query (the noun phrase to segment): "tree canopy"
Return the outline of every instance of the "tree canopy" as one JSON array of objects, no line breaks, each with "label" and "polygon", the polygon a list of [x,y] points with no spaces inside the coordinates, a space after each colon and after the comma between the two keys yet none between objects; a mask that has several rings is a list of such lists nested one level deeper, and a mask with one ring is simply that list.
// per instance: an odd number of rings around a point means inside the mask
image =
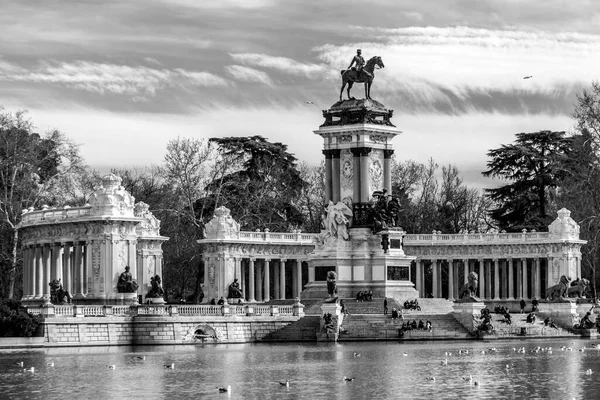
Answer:
[{"label": "tree canopy", "polygon": [[556,188],[561,180],[565,176],[564,165],[569,155],[572,139],[565,136],[565,132],[544,130],[538,132],[517,134],[515,142],[489,151],[488,155],[491,159],[487,164],[488,170],[482,173],[487,177],[497,177],[511,182],[497,188],[485,189],[488,195],[498,206],[490,211],[491,215],[501,229],[509,231],[518,231],[524,229],[546,230],[553,218],[548,212],[550,190]]}]

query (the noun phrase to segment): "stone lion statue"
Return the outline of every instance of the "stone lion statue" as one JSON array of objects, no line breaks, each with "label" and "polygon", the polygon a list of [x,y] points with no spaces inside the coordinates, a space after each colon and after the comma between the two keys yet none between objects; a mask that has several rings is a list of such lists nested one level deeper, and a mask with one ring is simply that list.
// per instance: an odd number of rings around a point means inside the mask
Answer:
[{"label": "stone lion statue", "polygon": [[546,294],[545,296],[546,300],[559,300],[565,298],[568,294],[568,290],[571,280],[569,276],[562,275],[560,278],[559,283],[555,285],[550,287],[546,290]]},{"label": "stone lion statue", "polygon": [[336,282],[337,274],[333,271],[329,271],[327,274],[327,290],[329,297],[335,297],[337,294],[337,286]]},{"label": "stone lion statue", "polygon": [[584,278],[578,278],[572,282],[568,289],[568,297],[571,297],[575,295],[579,298],[585,297],[585,295],[590,285],[590,281]]},{"label": "stone lion statue", "polygon": [[71,304],[71,296],[68,291],[64,290],[60,279],[53,279],[49,284],[50,287],[51,303],[56,304]]},{"label": "stone lion statue", "polygon": [[468,274],[468,282],[464,284],[461,290],[459,295],[460,299],[463,299],[472,297],[476,297],[476,294],[478,286],[478,276],[476,272],[473,271]]}]

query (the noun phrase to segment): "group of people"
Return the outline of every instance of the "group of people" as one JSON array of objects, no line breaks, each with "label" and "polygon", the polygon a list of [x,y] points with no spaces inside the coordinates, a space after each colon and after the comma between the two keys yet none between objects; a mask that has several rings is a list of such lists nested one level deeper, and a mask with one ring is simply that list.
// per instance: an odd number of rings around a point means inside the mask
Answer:
[{"label": "group of people", "polygon": [[359,291],[356,296],[356,302],[369,301],[373,301],[373,292],[371,291]]},{"label": "group of people", "polygon": [[403,321],[404,319],[403,315],[402,310],[398,310],[395,308],[393,308],[392,311],[391,315],[393,320],[399,319]]},{"label": "group of people", "polygon": [[421,319],[417,324],[417,320],[412,320],[414,321],[408,321],[403,323],[402,326],[402,331],[415,330],[422,330],[431,331],[432,329],[432,324],[430,320],[426,320],[424,323]]}]

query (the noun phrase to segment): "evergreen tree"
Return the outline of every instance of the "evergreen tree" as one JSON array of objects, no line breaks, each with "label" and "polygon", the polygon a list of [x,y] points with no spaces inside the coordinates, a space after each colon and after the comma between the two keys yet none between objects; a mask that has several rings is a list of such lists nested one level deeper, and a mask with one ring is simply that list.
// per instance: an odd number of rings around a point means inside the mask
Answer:
[{"label": "evergreen tree", "polygon": [[482,173],[484,176],[501,178],[511,182],[506,185],[491,189],[486,189],[488,196],[497,203],[497,208],[491,210],[491,215],[497,222],[500,229],[511,231],[519,231],[523,229],[546,230],[554,217],[549,215],[548,210],[550,191],[558,186],[559,182],[565,176],[564,163],[568,158],[571,147],[571,138],[565,136],[565,132],[554,132],[546,130],[532,133],[519,133],[515,142],[489,151],[488,156],[492,159],[487,164],[488,170]]}]

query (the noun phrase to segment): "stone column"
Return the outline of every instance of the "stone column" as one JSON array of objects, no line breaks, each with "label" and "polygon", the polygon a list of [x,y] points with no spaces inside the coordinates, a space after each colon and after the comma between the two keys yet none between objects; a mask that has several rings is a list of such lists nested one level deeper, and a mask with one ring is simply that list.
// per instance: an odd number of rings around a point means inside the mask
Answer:
[{"label": "stone column", "polygon": [[256,301],[260,303],[263,299],[263,290],[262,277],[263,269],[264,265],[263,262],[256,264],[255,284],[256,290],[255,294],[256,296]]},{"label": "stone column", "polygon": [[528,291],[528,275],[527,260],[528,259],[525,258],[521,259],[522,271],[522,296],[525,300],[529,298]]},{"label": "stone column", "polygon": [[491,299],[492,297],[492,269],[491,260],[484,260],[484,265],[486,265],[486,271],[485,269],[486,279],[486,299]]},{"label": "stone column", "polygon": [[501,264],[502,275],[502,279],[504,283],[502,293],[502,298],[504,299],[508,299],[508,278],[507,273],[508,275],[507,261],[508,260],[504,259]]},{"label": "stone column", "polygon": [[369,153],[371,152],[371,148],[366,147],[362,147],[360,150],[360,177],[361,183],[360,198],[360,202],[365,203],[369,202],[371,194],[370,193],[370,186],[369,163]]},{"label": "stone column", "polygon": [[255,277],[254,279],[255,271],[255,258],[250,258],[249,261],[249,270],[248,287],[249,285],[248,292],[248,297],[247,301],[251,303],[256,302],[255,295]]},{"label": "stone column", "polygon": [[42,250],[41,245],[37,244],[39,245],[35,245],[34,252],[35,253],[34,260],[33,276],[34,286],[34,294],[36,298],[41,298],[43,294],[43,275],[42,254]]},{"label": "stone column", "polygon": [[69,293],[73,293],[72,282],[71,244],[69,243],[63,243],[63,258],[62,262],[63,272],[63,286]]},{"label": "stone column", "polygon": [[49,244],[45,244],[43,247],[43,269],[44,273],[43,284],[43,292],[44,296],[49,298],[50,294],[50,290],[49,283],[51,280],[51,248]]},{"label": "stone column", "polygon": [[479,297],[482,299],[486,299],[485,288],[485,276],[484,274],[485,270],[484,266],[484,262],[483,258],[478,260],[479,264]]},{"label": "stone column", "polygon": [[437,274],[438,268],[438,260],[431,260],[432,264],[432,293],[434,297],[438,297],[438,272]]},{"label": "stone column", "polygon": [[286,299],[286,279],[285,266],[287,259],[281,259],[280,262],[279,284],[280,288],[280,299]]},{"label": "stone column", "polygon": [[416,266],[416,288],[419,294],[419,297],[424,297],[423,292],[423,283],[421,274],[422,268],[422,260],[418,259],[417,259],[415,264]]},{"label": "stone column", "polygon": [[296,265],[295,284],[294,286],[296,290],[295,299],[296,297],[300,298],[302,289],[302,262],[299,258],[297,261],[296,259]]},{"label": "stone column", "polygon": [[62,265],[60,264],[61,256],[61,247],[59,243],[55,243],[54,246],[51,246],[51,254],[52,252],[51,261],[51,275],[50,280],[55,279],[60,279],[64,286],[64,282],[62,282]]},{"label": "stone column", "polygon": [[463,269],[464,271],[463,284],[467,284],[468,283],[469,265],[469,260],[467,259],[463,259]]},{"label": "stone column", "polygon": [[514,290],[514,276],[513,259],[509,257],[507,266],[508,272],[508,299],[513,300],[515,299]]},{"label": "stone column", "polygon": [[241,289],[243,292],[243,297],[247,302],[248,293],[248,289],[246,288],[246,284],[245,273],[243,265],[243,258],[240,258],[240,277],[239,275]]},{"label": "stone column", "polygon": [[85,280],[84,271],[83,255],[82,248],[82,244],[79,242],[74,242],[74,260],[75,290],[75,297],[80,298],[85,297],[84,286],[84,278]]},{"label": "stone column", "polygon": [[494,299],[496,300],[500,299],[500,277],[499,268],[500,268],[498,259],[493,259],[494,265]]},{"label": "stone column", "polygon": [[264,264],[264,284],[263,301],[267,302],[270,301],[270,259],[265,259]]},{"label": "stone column", "polygon": [[350,148],[353,155],[353,202],[361,202],[361,196],[360,191],[361,187],[360,172],[360,148]]},{"label": "stone column", "polygon": [[392,194],[391,164],[391,158],[395,150],[389,149],[383,151],[384,157],[384,188],[388,190],[388,194]]},{"label": "stone column", "polygon": [[329,150],[323,150],[323,154],[325,155],[325,191],[326,203],[332,199],[332,152]]},{"label": "stone column", "polygon": [[22,299],[27,299],[30,293],[29,284],[29,270],[28,265],[29,261],[29,250],[27,246],[23,246],[22,248],[23,266],[23,294]]},{"label": "stone column", "polygon": [[280,280],[279,273],[280,275],[280,270],[278,267],[278,265],[281,261],[278,260],[273,263],[273,277],[274,285],[273,298],[275,299],[279,299],[280,297]]},{"label": "stone column", "polygon": [[340,149],[335,149],[337,150],[332,150],[333,154],[332,163],[332,193],[333,203],[336,204],[341,200],[340,171]]},{"label": "stone column", "polygon": [[534,282],[535,282],[534,289],[534,294],[533,294],[538,300],[542,297],[541,290],[541,260],[538,258],[535,259],[535,263]]},{"label": "stone column", "polygon": [[516,279],[517,283],[515,292],[515,298],[519,299],[523,297],[522,274],[522,264],[520,260],[517,260],[516,265]]},{"label": "stone column", "polygon": [[454,260],[449,258],[448,263],[448,300],[453,301],[454,301]]}]

